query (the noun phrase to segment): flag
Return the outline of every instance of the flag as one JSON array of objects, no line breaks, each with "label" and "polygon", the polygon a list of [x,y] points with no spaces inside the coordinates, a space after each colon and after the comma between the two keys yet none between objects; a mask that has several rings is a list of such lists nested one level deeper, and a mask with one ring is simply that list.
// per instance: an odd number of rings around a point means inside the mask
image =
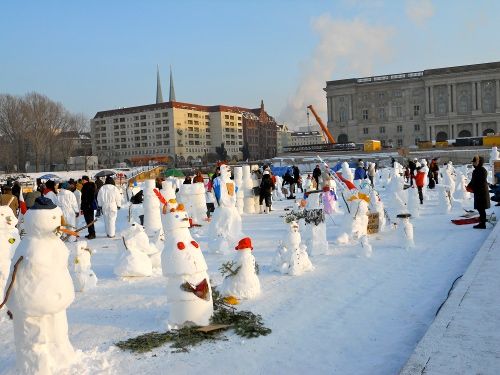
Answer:
[{"label": "flag", "polygon": [[23,215],[27,212],[27,208],[26,204],[24,200],[22,189],[20,190],[19,203],[20,211]]},{"label": "flag", "polygon": [[356,188],[356,186],[350,181],[344,178],[341,173],[336,172],[337,177],[347,186],[349,190],[357,189]]}]

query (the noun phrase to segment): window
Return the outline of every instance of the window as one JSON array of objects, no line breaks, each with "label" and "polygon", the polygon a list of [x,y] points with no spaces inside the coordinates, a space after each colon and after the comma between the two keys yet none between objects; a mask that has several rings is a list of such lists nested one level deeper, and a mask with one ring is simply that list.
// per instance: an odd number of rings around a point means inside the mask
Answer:
[{"label": "window", "polygon": [[403,140],[402,139],[398,139],[397,142],[397,146],[400,147],[403,145]]},{"label": "window", "polygon": [[414,126],[414,130],[416,131],[420,131],[420,125],[419,124],[415,124]]},{"label": "window", "polygon": [[402,97],[402,91],[400,90],[394,90],[394,97]]},{"label": "window", "polygon": [[385,127],[380,127],[379,130],[380,133],[383,134],[385,133]]},{"label": "window", "polygon": [[193,117],[192,113],[188,113],[188,118],[192,118]]},{"label": "window", "polygon": [[383,100],[385,96],[384,92],[379,92],[378,94],[378,98],[379,100]]},{"label": "window", "polygon": [[395,114],[397,118],[401,118],[402,116],[402,108],[401,106],[397,106],[396,108],[395,106]]},{"label": "window", "polygon": [[156,113],[155,116],[155,118],[160,118],[161,116],[161,114],[160,113]]},{"label": "window", "polygon": [[420,105],[414,105],[414,116],[419,116],[420,114]]},{"label": "window", "polygon": [[142,120],[146,119],[146,115],[141,115],[140,118]]},{"label": "window", "polygon": [[415,138],[415,145],[418,145],[419,141],[420,143],[420,138],[416,137],[418,138]]},{"label": "window", "polygon": [[347,121],[347,112],[345,108],[343,107],[341,108],[340,109],[339,115],[340,119],[340,122],[344,122]]},{"label": "window", "polygon": [[163,112],[162,115],[164,117],[168,117],[168,112]]},{"label": "window", "polygon": [[367,128],[363,128],[363,134],[368,134],[369,133],[369,129]]},{"label": "window", "polygon": [[169,122],[168,118],[167,120],[162,120],[162,124],[168,124]]},{"label": "window", "polygon": [[397,128],[397,132],[400,133],[403,131],[403,126],[402,125],[398,125]]},{"label": "window", "polygon": [[384,107],[380,107],[378,110],[378,116],[380,120],[384,120],[385,118],[385,109]]},{"label": "window", "polygon": [[362,112],[362,116],[363,120],[368,120],[368,109],[363,109]]}]

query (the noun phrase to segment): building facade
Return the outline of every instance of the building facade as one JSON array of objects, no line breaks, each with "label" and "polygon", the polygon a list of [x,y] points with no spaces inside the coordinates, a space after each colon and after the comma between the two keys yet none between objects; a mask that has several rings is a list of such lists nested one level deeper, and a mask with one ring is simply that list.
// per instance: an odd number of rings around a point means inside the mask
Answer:
[{"label": "building facade", "polygon": [[244,129],[247,127],[248,143],[251,148],[251,158],[257,159],[276,156],[276,124],[273,118],[264,111],[263,105],[257,109],[250,109],[220,105],[208,106],[170,101],[156,104],[98,112],[91,121],[92,145],[93,153],[99,157],[100,162],[110,164],[126,161],[133,162],[134,160],[167,156],[178,162],[200,162],[217,153],[217,149],[223,144],[229,159],[236,161],[242,159],[242,151],[244,143]]},{"label": "building facade", "polygon": [[500,62],[488,63],[426,70],[418,72],[330,81],[326,85],[326,92],[329,130],[340,143],[347,142],[361,143],[365,140],[378,139],[386,146],[403,147],[414,145],[420,141],[440,141],[464,137],[479,136],[500,132]]},{"label": "building facade", "polygon": [[277,155],[277,124],[273,117],[268,114],[265,110],[263,101],[262,100],[260,108],[253,109],[247,110],[249,109],[240,108],[243,118],[243,134],[244,144],[248,150],[248,158],[251,160],[260,160],[272,158]]}]

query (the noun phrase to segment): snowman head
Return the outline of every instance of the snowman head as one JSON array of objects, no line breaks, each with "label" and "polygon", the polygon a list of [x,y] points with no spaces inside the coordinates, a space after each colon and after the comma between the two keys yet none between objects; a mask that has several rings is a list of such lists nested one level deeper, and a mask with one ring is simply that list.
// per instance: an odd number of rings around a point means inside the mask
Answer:
[{"label": "snowman head", "polygon": [[299,231],[299,226],[297,222],[295,221],[291,221],[289,224],[289,232],[292,233],[298,233]]},{"label": "snowman head", "polygon": [[184,206],[180,203],[176,208],[172,208],[165,214],[164,219],[164,231],[172,231],[183,228],[189,228],[190,226],[189,218],[188,213],[184,210]]},{"label": "snowman head", "polygon": [[250,238],[249,237],[245,237],[240,240],[235,248],[235,250],[240,251],[252,251],[253,249],[252,242]]},{"label": "snowman head", "polygon": [[13,229],[17,225],[18,221],[14,213],[10,207],[11,206],[0,206],[0,230],[3,229]]},{"label": "snowman head", "polygon": [[43,197],[38,197],[35,201],[35,203],[27,212],[25,216],[25,227],[28,235],[47,235],[54,234],[62,224],[62,218],[63,214],[61,209],[54,204],[50,199]]},{"label": "snowman head", "polygon": [[230,179],[230,169],[228,165],[224,164],[220,165],[220,173],[221,179]]}]

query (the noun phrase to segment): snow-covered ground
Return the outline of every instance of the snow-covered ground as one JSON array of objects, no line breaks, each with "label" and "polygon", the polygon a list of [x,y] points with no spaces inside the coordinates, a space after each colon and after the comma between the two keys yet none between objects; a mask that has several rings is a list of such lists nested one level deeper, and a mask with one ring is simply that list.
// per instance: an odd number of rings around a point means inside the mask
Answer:
[{"label": "snow-covered ground", "polygon": [[[243,215],[243,232],[252,239],[255,257],[260,266],[261,295],[254,300],[241,302],[239,308],[261,314],[265,323],[272,331],[271,335],[247,340],[228,332],[228,341],[205,343],[191,349],[189,353],[173,353],[168,345],[145,354],[131,354],[114,347],[114,343],[149,331],[164,331],[168,313],[164,276],[122,281],[113,274],[121,238],[111,239],[106,237],[102,219],[96,224],[98,238],[88,243],[97,252],[92,258],[92,267],[99,279],[97,287],[78,294],[75,301],[68,309],[70,339],[76,349],[81,350],[81,362],[70,373],[87,374],[159,374],[167,373],[182,374],[317,374],[324,373],[347,374],[396,374],[406,362],[433,319],[438,308],[446,297],[452,282],[465,271],[491,230],[475,230],[470,226],[455,226],[449,221],[464,212],[457,209],[448,215],[436,213],[437,193],[433,193],[424,205],[420,217],[412,219],[416,249],[406,250],[395,246],[397,231],[392,230],[370,236],[373,254],[370,258],[365,258],[360,243],[337,245],[334,240],[339,234],[343,215],[326,216],[327,236],[330,246],[328,254],[310,257],[316,270],[295,277],[271,272],[270,267],[280,240],[284,240],[288,227],[282,220],[287,208],[293,208],[293,201],[274,202],[272,214]],[[0,374],[15,374],[15,355],[12,324],[3,312],[0,321]],[[233,254],[222,256],[207,252],[209,235],[205,225],[196,238],[204,252],[213,286],[223,281],[217,269],[224,262],[233,258]],[[117,231],[126,229],[127,210],[123,209],[118,212]]]}]

